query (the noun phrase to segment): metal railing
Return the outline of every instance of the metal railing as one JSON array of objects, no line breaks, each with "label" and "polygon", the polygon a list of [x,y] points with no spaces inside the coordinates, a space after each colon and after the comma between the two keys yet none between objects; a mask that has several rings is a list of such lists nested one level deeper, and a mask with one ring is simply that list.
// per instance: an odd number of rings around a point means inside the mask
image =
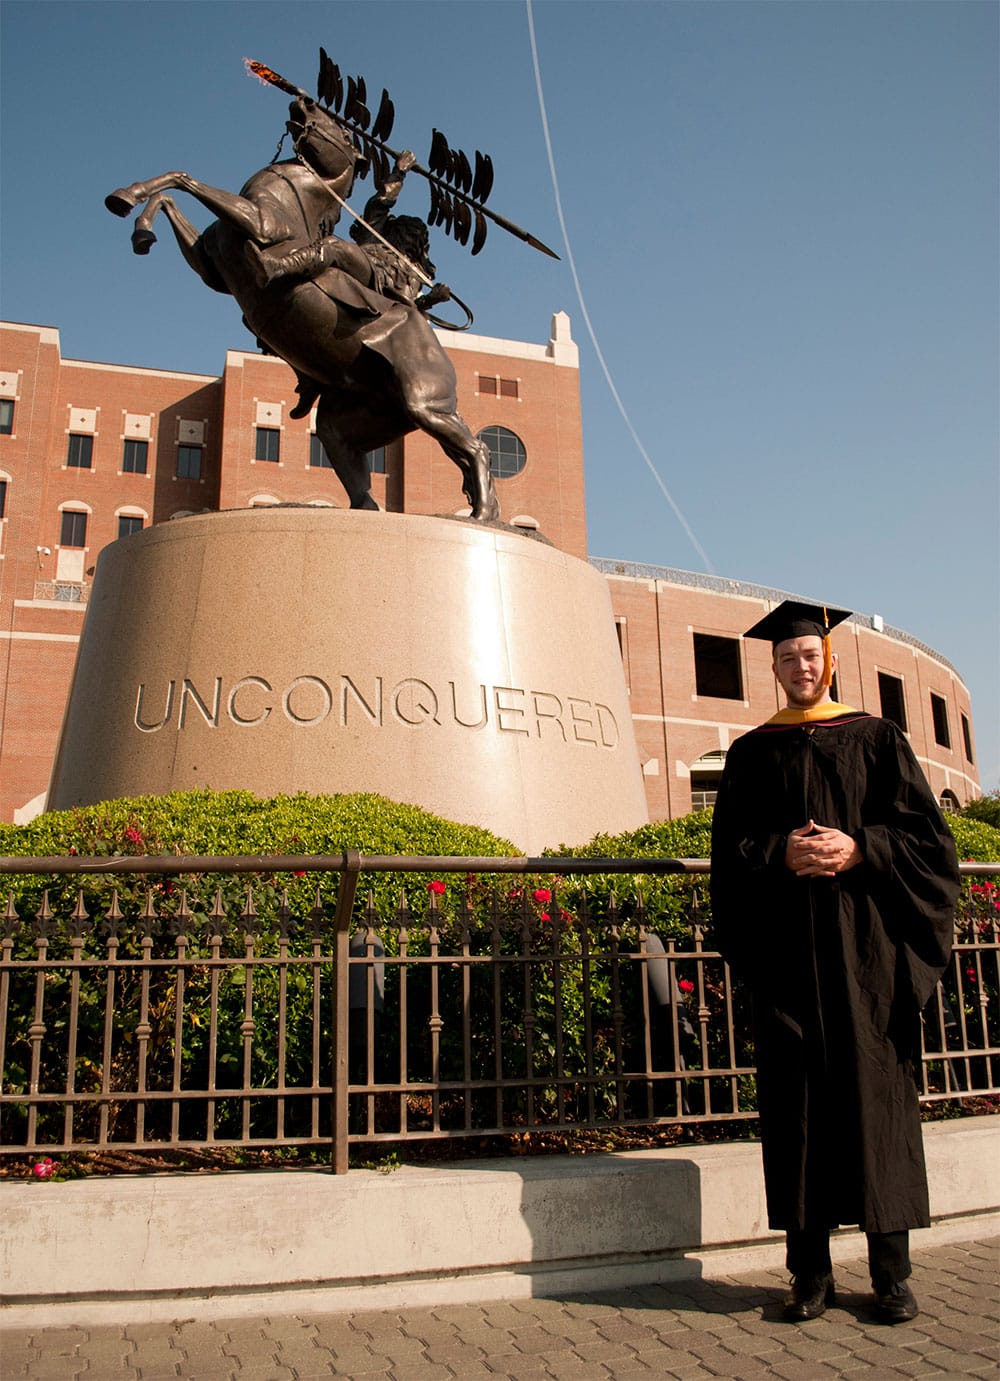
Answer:
[{"label": "metal railing", "polygon": [[[749,1006],[711,942],[701,860],[364,857],[350,851],[329,857],[0,858],[12,887],[0,923],[0,1153],[223,1147],[329,1146],[334,1171],[345,1171],[352,1143],[746,1119],[756,1116]],[[951,964],[925,1014],[921,1096],[928,1103],[1000,1094],[999,864],[963,864],[967,876]]]}]

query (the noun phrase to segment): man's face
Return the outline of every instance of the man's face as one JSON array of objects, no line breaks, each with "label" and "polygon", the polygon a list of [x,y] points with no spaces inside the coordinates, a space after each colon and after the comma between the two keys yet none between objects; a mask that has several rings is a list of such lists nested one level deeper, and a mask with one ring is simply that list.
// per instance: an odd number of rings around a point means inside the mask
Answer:
[{"label": "man's face", "polygon": [[[774,650],[773,671],[785,694],[789,707],[806,708],[829,700],[829,688],[823,684],[824,663],[822,639],[815,635],[805,635],[780,642]],[[834,653],[832,667],[836,670],[836,657]]]}]

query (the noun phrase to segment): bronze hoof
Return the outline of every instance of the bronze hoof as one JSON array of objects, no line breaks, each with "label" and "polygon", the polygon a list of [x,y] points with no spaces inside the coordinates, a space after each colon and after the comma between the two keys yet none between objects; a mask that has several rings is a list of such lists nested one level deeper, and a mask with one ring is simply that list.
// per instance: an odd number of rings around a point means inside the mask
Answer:
[{"label": "bronze hoof", "polygon": [[157,238],[151,230],[138,227],[132,233],[131,240],[133,252],[138,255],[147,255],[155,242]]},{"label": "bronze hoof", "polygon": [[119,217],[127,217],[136,206],[139,199],[131,194],[128,189],[120,188],[105,197],[105,204],[108,210]]}]

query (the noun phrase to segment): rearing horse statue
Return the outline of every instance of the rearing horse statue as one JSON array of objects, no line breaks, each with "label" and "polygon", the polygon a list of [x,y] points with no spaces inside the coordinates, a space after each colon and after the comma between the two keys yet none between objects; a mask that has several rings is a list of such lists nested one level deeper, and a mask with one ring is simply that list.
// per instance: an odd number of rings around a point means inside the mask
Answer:
[{"label": "rearing horse statue", "polygon": [[[307,282],[279,275],[262,284],[259,251],[272,249],[286,255],[330,236],[352,187],[361,153],[335,118],[303,92],[290,105],[286,127],[293,140],[296,158],[270,164],[253,175],[238,195],[206,185],[183,172],[170,172],[117,190],[105,199],[109,210],[122,217],[144,203],[131,239],[136,253],[147,253],[155,239],[151,226],[159,210],[165,212],[186,261],[210,288],[234,296],[249,328],[267,348],[320,387],[315,429],[354,509],[374,509],[367,454],[419,428],[434,438],[462,473],[462,486],[475,520],[498,521],[500,512],[492,481],[489,451],[458,414],[455,370],[423,313],[410,302],[382,296],[341,268],[329,267]],[[200,233],[167,194],[171,189],[187,192],[219,218]]]}]

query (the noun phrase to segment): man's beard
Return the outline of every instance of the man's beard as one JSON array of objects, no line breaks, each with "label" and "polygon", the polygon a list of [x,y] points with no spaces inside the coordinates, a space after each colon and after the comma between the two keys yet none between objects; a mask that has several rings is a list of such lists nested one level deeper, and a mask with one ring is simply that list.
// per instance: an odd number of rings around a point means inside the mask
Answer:
[{"label": "man's beard", "polygon": [[808,709],[821,702],[824,698],[829,688],[821,682],[808,691],[794,686],[786,692],[789,705],[795,708]]}]

